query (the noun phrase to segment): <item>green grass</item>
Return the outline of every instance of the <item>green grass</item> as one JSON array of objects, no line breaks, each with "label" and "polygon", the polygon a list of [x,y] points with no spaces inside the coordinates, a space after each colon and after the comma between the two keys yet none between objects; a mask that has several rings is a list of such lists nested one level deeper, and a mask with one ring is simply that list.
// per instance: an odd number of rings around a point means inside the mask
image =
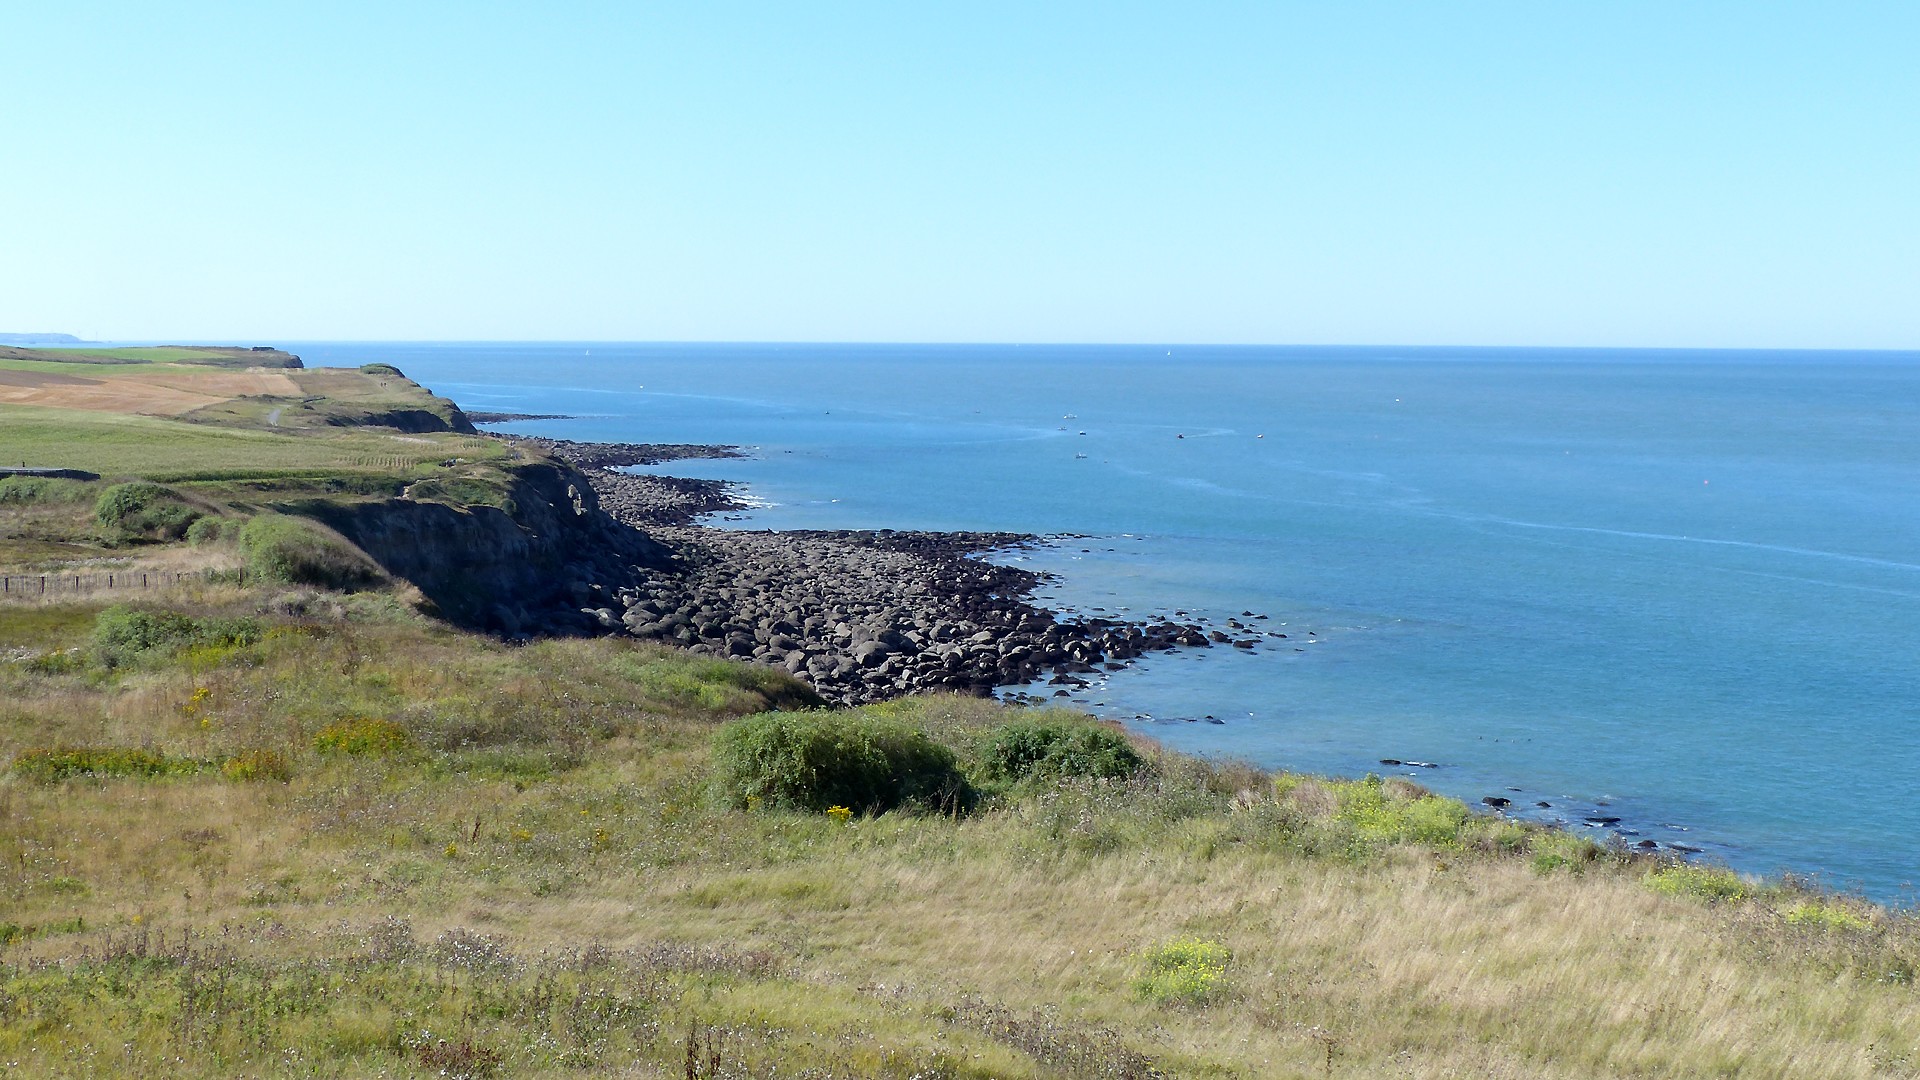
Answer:
[{"label": "green grass", "polygon": [[25,462],[35,466],[83,469],[111,477],[143,477],[162,480],[217,479],[283,475],[291,471],[338,473],[391,473],[398,469],[429,469],[446,458],[499,459],[506,453],[498,442],[452,433],[401,434],[381,428],[333,428],[312,433],[229,428],[151,417],[0,404],[0,461]]}]

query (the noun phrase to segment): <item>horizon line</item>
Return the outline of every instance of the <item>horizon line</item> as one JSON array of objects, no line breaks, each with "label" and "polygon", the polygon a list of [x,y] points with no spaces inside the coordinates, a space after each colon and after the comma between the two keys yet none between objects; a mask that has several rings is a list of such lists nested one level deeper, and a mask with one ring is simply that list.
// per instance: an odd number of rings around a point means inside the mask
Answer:
[{"label": "horizon line", "polygon": [[[1658,352],[1883,353],[1920,355],[1920,347],[1866,346],[1472,344],[1385,342],[1312,343],[1171,341],[1066,341],[751,339],[694,338],[682,339],[568,338],[321,338],[289,337],[281,340],[309,345],[565,345],[806,347],[811,346],[964,348],[1079,348],[1308,349],[1359,350],[1396,349],[1502,351],[1618,352]],[[48,342],[46,348],[173,346],[236,347],[241,338],[153,337]]]}]

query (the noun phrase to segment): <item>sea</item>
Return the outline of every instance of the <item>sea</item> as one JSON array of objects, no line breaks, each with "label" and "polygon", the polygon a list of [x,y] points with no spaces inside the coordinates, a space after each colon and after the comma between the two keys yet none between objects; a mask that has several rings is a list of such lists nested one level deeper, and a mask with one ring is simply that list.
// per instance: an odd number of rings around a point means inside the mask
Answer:
[{"label": "sea", "polygon": [[1920,353],[1519,349],[1008,345],[297,343],[309,366],[387,362],[469,409],[567,415],[497,429],[580,440],[736,444],[749,458],[675,462],[659,471],[739,482],[754,506],[722,527],[1013,530],[1053,537],[1044,547],[1002,555],[1046,575],[1038,599],[1057,610],[1137,619],[1186,614],[1260,630],[1259,646],[1156,653],[1060,701],[1121,722],[1184,752],[1341,776],[1406,775],[1437,791],[1634,846],[1648,842],[1759,874],[1791,873],[1893,905],[1913,906],[1920,852]]}]

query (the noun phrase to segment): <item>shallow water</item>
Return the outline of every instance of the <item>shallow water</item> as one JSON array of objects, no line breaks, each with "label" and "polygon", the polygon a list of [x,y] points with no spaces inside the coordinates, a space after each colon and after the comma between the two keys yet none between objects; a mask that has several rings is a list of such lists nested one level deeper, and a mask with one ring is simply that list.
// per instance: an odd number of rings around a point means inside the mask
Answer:
[{"label": "shallow water", "polygon": [[1697,845],[1747,870],[1805,870],[1886,901],[1909,902],[1920,854],[1920,804],[1908,798],[1920,737],[1920,354],[994,346],[308,344],[295,347],[312,365],[388,361],[469,408],[576,415],[512,429],[575,439],[754,445],[752,460],[676,462],[672,472],[744,481],[766,503],[740,526],[956,528],[1086,534],[1025,559],[1060,576],[1041,592],[1053,605],[1136,615],[1181,609],[1223,618],[1252,610],[1271,636],[1252,655],[1224,648],[1154,656],[1077,699],[1185,749],[1343,775],[1385,770],[1381,757],[1436,763],[1407,773],[1466,799],[1498,794],[1542,817],[1619,816],[1629,839]]}]

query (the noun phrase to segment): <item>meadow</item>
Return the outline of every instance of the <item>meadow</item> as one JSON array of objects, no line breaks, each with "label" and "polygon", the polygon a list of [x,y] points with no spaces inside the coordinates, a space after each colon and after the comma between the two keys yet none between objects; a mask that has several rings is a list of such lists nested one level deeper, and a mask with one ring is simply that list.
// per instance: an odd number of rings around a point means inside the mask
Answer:
[{"label": "meadow", "polygon": [[[1085,718],[941,696],[826,714],[786,675],[613,638],[506,645],[430,623],[388,593],[210,586],[173,595],[163,609],[31,604],[7,609],[0,676],[0,940],[0,1057],[15,1075],[557,1076],[591,1072],[643,1076],[1912,1076],[1920,938],[1911,916],[1797,887],[1648,859],[1474,813],[1400,780],[1333,781],[1182,758],[1136,742],[1139,765],[1116,776],[1068,768],[1011,778],[990,761],[1010,726],[1093,727]],[[799,810],[725,797],[715,735],[768,710],[802,711],[814,724],[904,726],[947,750],[978,796],[969,809]]]}]

